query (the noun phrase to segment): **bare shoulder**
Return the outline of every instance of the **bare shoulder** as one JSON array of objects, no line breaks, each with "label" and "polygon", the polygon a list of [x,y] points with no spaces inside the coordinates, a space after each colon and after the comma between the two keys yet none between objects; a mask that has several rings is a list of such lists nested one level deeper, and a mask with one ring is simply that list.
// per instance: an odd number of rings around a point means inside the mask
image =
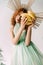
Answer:
[{"label": "bare shoulder", "polygon": [[10,29],[12,29],[13,31],[14,27],[13,25],[12,25],[10,25]]},{"label": "bare shoulder", "polygon": [[15,36],[14,33],[14,26],[12,25],[10,25],[10,33],[14,36]]}]

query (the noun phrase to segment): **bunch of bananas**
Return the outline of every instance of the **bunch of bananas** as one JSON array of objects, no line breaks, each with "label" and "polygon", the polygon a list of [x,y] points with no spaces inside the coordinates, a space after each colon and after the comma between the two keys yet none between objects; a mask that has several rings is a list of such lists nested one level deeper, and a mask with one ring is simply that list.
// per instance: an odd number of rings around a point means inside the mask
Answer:
[{"label": "bunch of bananas", "polygon": [[36,17],[35,13],[31,12],[33,11],[28,11],[28,13],[23,13],[22,16],[23,18],[25,16],[27,18],[26,25],[31,25],[34,21],[35,23]]}]

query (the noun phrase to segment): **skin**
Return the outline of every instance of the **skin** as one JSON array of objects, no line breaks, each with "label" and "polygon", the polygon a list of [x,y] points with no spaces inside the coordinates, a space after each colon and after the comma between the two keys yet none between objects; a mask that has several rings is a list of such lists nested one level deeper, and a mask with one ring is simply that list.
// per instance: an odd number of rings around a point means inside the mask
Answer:
[{"label": "skin", "polygon": [[[10,30],[11,39],[14,45],[18,45],[17,44],[22,33],[25,28],[26,24],[26,22],[27,18],[23,17],[21,20],[21,22],[17,21],[20,19],[19,18],[23,12],[20,12],[16,17],[15,19],[17,24],[18,22],[20,25],[20,27],[17,34],[16,33],[16,37],[14,34],[13,29],[14,31],[14,26],[11,25]],[[25,45],[28,46],[29,46],[31,39],[31,35],[33,24],[29,26],[28,25],[27,32],[25,40]]]}]

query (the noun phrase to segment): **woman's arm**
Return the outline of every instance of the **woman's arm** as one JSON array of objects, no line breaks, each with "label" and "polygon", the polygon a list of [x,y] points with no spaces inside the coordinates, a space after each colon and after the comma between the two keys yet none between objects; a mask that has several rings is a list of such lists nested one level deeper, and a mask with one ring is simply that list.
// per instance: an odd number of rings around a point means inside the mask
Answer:
[{"label": "woman's arm", "polygon": [[11,39],[14,44],[17,45],[18,42],[22,32],[24,30],[26,23],[27,18],[23,18],[21,21],[19,30],[18,31],[15,37],[14,33],[13,30],[14,30],[14,26],[11,25],[10,33],[11,35]]},{"label": "woman's arm", "polygon": [[16,46],[18,42],[22,32],[22,27],[20,27],[15,37],[13,30],[14,32],[14,28],[11,24],[10,33],[12,42],[13,42]]},{"label": "woman's arm", "polygon": [[33,26],[29,26],[27,30],[27,32],[25,41],[25,45],[28,46],[30,44],[31,38],[32,28],[31,27]]}]

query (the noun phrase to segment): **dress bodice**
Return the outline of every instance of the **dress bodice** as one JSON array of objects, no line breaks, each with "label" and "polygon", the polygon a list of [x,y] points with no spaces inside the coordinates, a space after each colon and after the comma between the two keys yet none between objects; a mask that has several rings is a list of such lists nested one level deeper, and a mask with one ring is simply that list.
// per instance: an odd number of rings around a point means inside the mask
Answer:
[{"label": "dress bodice", "polygon": [[[20,37],[19,41],[24,41],[25,39],[26,34],[26,30],[23,30],[23,31]],[[18,23],[17,22],[14,28],[14,31],[15,37],[20,27],[20,24]]]}]

